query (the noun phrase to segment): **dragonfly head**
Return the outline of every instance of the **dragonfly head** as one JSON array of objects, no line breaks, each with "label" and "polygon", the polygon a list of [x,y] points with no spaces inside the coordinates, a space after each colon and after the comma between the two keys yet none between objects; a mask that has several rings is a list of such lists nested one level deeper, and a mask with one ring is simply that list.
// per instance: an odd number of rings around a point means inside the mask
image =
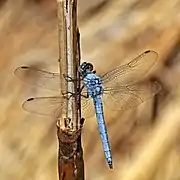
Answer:
[{"label": "dragonfly head", "polygon": [[79,73],[80,71],[81,76],[85,76],[89,73],[93,71],[93,65],[90,63],[84,62],[80,65],[79,69]]}]

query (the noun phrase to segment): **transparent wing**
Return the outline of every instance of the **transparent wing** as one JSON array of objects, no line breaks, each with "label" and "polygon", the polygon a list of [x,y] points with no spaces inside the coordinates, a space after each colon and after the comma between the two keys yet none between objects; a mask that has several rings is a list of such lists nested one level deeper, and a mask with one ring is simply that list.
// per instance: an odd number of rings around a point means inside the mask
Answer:
[{"label": "transparent wing", "polygon": [[87,90],[85,86],[84,89],[82,91],[81,96],[82,94],[81,99],[82,115],[82,117],[89,118],[93,117],[95,115],[95,111],[94,107],[93,100],[92,98],[86,98],[87,94]]},{"label": "transparent wing", "polygon": [[158,55],[155,51],[149,50],[143,53],[128,63],[124,65],[118,67],[108,72],[102,76],[102,82],[105,87],[112,87],[118,83],[120,85],[130,85],[128,84],[134,83],[140,80],[150,69],[155,63],[157,59]]},{"label": "transparent wing", "polygon": [[[24,102],[22,106],[24,110],[28,111],[32,113],[41,114],[39,115],[55,116],[65,105],[64,97],[61,97],[56,96],[52,97],[42,97],[30,98]],[[95,113],[93,105],[92,98],[86,98],[82,97],[81,103],[82,109],[82,116],[86,118],[90,118],[90,117],[94,116]]]},{"label": "transparent wing", "polygon": [[85,100],[86,99],[82,98],[82,105],[81,103],[82,107],[82,117],[86,118],[90,118],[94,116],[95,114],[95,112],[92,98],[89,98]]},{"label": "transparent wing", "polygon": [[158,82],[154,82],[148,81],[150,82],[146,82],[142,83],[142,82],[129,85],[125,86],[117,86],[113,88],[106,88],[104,91],[103,100],[106,106],[110,108],[112,110],[127,110],[136,107],[142,103],[146,100],[152,97],[156,94],[161,90],[161,86]]},{"label": "transparent wing", "polygon": [[31,84],[36,85],[40,87],[43,87],[47,89],[54,90],[59,90],[60,88],[60,75],[58,73],[54,73],[37,69],[33,67],[21,66],[23,67],[18,67],[14,72],[15,75],[22,80]]},{"label": "transparent wing", "polygon": [[31,98],[25,101],[22,106],[24,110],[29,111],[29,112],[38,114],[43,115],[54,116],[56,111],[59,109],[60,109],[65,105],[63,97],[53,96],[55,97],[41,97]]}]

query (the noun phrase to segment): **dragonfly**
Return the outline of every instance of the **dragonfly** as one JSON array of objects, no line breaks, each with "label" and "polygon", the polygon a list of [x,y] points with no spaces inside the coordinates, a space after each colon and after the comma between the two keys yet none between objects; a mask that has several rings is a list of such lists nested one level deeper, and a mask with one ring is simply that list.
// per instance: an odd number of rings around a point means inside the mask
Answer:
[{"label": "dragonfly", "polygon": [[[104,154],[108,165],[110,169],[113,169],[113,161],[111,151],[104,114],[104,105],[114,111],[123,111],[131,109],[137,107],[145,101],[151,98],[158,93],[161,89],[161,85],[156,81],[147,81],[141,82],[142,79],[154,65],[158,59],[158,55],[155,51],[151,50],[147,50],[132,60],[127,63],[123,65],[118,66],[115,68],[102,75],[98,75],[94,69],[93,65],[87,62],[83,62],[80,66],[78,70],[80,74],[82,83],[82,87],[80,92],[81,98],[81,103],[83,114],[86,118],[91,117],[96,114],[96,117]],[[60,84],[60,74],[42,70],[31,67],[24,66],[18,67],[15,71],[15,75],[29,83],[52,90],[59,90]],[[30,112],[45,115],[50,115],[54,116],[55,112],[59,109],[63,108],[64,104],[64,96],[54,96],[50,97],[40,97],[30,98],[23,103],[22,108]]]}]

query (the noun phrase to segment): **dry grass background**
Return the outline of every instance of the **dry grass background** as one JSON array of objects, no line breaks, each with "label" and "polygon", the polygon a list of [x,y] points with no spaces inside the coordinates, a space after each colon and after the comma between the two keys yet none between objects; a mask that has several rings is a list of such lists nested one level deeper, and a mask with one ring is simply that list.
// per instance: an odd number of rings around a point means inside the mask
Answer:
[{"label": "dry grass background", "polygon": [[[119,112],[112,112],[106,109],[106,117],[114,161],[115,170],[111,171],[107,167],[102,150],[96,122],[95,118],[87,119],[85,125],[83,135],[83,142],[86,177],[87,180],[104,179],[145,180],[180,180],[180,167],[179,138],[180,115],[179,90],[180,62],[179,58],[180,46],[180,26],[179,16],[180,0],[174,0],[169,1],[159,0],[79,0],[79,24],[81,35],[82,58],[91,62],[95,65],[97,71],[102,73],[121,63],[131,59],[147,49],[152,49],[158,52],[159,56],[159,61],[151,72],[152,76],[162,83],[163,88],[159,95],[143,104],[137,108],[123,113]],[[32,114],[25,112],[21,109],[21,103],[28,98],[34,96],[51,95],[55,93],[53,92],[32,86],[21,81],[14,76],[13,71],[17,66],[26,65],[33,65],[47,70],[58,71],[57,61],[58,51],[56,17],[56,2],[51,0],[9,0],[5,1],[1,0],[0,5],[0,88],[0,180],[22,180],[26,179],[39,180],[47,180],[58,179],[57,172],[57,150],[56,127],[55,121],[51,118]]]}]

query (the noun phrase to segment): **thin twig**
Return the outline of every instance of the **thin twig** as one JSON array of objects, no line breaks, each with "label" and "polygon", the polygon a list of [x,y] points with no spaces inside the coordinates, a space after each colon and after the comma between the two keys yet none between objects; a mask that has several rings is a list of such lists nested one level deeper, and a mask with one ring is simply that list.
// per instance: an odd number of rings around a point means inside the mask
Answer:
[{"label": "thin twig", "polygon": [[[58,14],[59,40],[59,59],[61,79],[61,94],[64,95],[67,91],[67,96],[69,97],[68,91],[74,96],[65,100],[66,106],[60,113],[62,113],[57,116],[60,117],[59,122],[57,128],[57,132],[59,143],[59,156],[58,160],[59,180],[84,180],[84,169],[83,152],[81,144],[81,130],[83,123],[83,119],[81,119],[81,109],[79,105],[80,97],[76,97],[77,91],[80,87],[80,82],[75,81],[80,77],[77,69],[80,63],[80,45],[79,32],[77,26],[77,0],[57,0]],[[64,77],[70,78],[72,80],[67,82]],[[64,127],[62,124],[62,119],[64,119]],[[62,116],[65,115],[65,117]]]}]

